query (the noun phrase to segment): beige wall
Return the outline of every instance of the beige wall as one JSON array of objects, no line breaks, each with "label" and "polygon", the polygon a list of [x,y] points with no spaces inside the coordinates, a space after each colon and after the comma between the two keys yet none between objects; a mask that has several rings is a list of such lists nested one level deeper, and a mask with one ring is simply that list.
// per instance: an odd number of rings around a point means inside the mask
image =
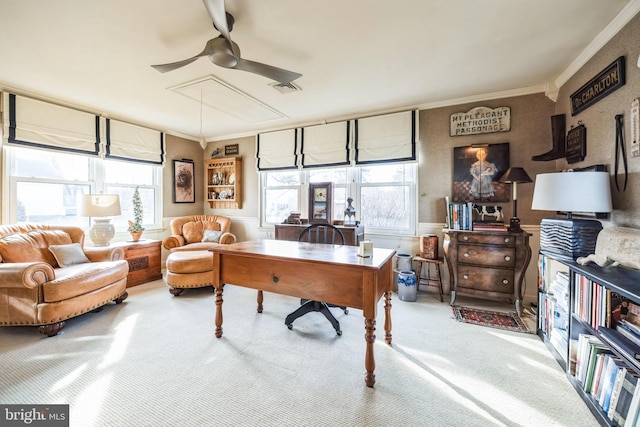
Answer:
[{"label": "beige wall", "polygon": [[[524,168],[532,179],[537,173],[553,171],[553,162],[533,162],[530,157],[549,151],[551,147],[551,125],[550,118],[554,110],[554,103],[542,94],[529,95],[420,111],[419,162],[419,222],[430,223],[445,223],[443,197],[452,195],[453,167],[453,147],[467,146],[478,143],[487,144],[509,143],[510,165]],[[511,130],[506,132],[467,136],[449,137],[450,114],[468,111],[477,106],[485,106],[490,108],[503,107],[511,107]],[[518,189],[518,216],[523,224],[538,224],[544,215],[530,209],[533,190],[533,184],[519,184]],[[496,203],[502,207],[506,218],[512,217],[512,203]]]},{"label": "beige wall", "polygon": [[[587,128],[587,154],[585,161],[570,165],[575,168],[597,164],[606,164],[611,175],[614,173],[615,151],[615,114],[623,114],[625,123],[625,141],[629,174],[627,189],[623,192],[617,192],[612,177],[612,198],[614,210],[605,226],[613,225],[640,228],[640,157],[630,158],[630,108],[633,100],[640,97],[640,68],[636,66],[640,52],[640,14],[633,19],[602,49],[561,88],[556,106],[556,114],[566,113],[567,129],[581,121]],[[595,76],[620,56],[626,56],[626,84],[619,89],[575,116],[571,116],[570,95]],[[565,161],[558,161],[556,166],[558,170],[568,166]],[[622,184],[622,174],[618,180]]]},{"label": "beige wall", "polygon": [[[170,135],[166,135],[165,141],[166,157],[166,162],[163,172],[163,183],[162,187],[163,197],[163,215],[168,218],[180,216],[199,214],[203,213],[204,196],[205,192],[204,181],[204,151],[198,142]],[[173,160],[189,159],[194,161],[195,181],[195,203],[174,203],[173,188]]]}]

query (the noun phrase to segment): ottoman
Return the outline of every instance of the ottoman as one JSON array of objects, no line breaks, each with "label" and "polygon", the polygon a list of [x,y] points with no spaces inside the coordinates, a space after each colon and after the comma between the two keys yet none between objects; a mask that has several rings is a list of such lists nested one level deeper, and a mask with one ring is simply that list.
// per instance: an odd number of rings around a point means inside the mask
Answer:
[{"label": "ottoman", "polygon": [[170,293],[178,297],[186,288],[195,288],[209,286],[213,286],[213,252],[206,250],[196,250],[194,251],[176,251],[169,254],[166,261],[166,281],[170,288]]}]

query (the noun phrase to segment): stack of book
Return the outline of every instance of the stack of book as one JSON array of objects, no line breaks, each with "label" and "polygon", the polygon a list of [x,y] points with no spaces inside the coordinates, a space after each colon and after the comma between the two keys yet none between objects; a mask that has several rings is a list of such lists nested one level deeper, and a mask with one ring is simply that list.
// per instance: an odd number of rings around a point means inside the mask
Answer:
[{"label": "stack of book", "polygon": [[587,334],[580,334],[578,341],[577,358],[575,377],[582,386],[585,392],[591,395],[614,426],[634,426],[637,420],[640,407],[640,387],[637,387],[639,375],[636,370],[628,366],[616,355],[612,353],[604,343],[594,336]]},{"label": "stack of book", "polygon": [[480,231],[506,231],[507,228],[503,222],[478,222],[474,221],[472,226],[473,230]]},{"label": "stack of book", "polygon": [[285,223],[290,224],[300,224],[302,223],[301,218],[301,213],[299,212],[291,212],[289,216],[285,221]]}]

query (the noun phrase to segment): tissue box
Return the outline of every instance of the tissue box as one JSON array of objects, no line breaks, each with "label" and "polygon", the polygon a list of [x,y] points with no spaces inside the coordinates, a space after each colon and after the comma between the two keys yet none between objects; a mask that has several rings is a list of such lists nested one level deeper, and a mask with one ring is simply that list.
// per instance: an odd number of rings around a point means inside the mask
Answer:
[{"label": "tissue box", "polygon": [[371,257],[373,254],[373,243],[370,241],[366,240],[361,242],[359,248],[359,254],[357,254],[361,257]]}]

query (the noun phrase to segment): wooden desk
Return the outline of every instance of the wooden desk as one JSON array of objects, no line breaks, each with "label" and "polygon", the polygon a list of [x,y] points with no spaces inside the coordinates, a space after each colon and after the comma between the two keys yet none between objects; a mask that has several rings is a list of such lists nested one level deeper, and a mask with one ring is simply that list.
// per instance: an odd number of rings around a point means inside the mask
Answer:
[{"label": "wooden desk", "polygon": [[266,291],[360,309],[364,315],[366,351],[365,360],[365,384],[373,388],[375,381],[374,349],[377,303],[384,294],[385,300],[385,342],[391,344],[391,287],[393,271],[392,260],[395,251],[375,248],[373,258],[358,258],[358,246],[339,246],[277,240],[255,240],[213,247],[213,283],[216,293],[216,338],[222,337],[222,320],[223,284],[229,284],[258,289],[258,312],[262,312],[262,290]]}]

